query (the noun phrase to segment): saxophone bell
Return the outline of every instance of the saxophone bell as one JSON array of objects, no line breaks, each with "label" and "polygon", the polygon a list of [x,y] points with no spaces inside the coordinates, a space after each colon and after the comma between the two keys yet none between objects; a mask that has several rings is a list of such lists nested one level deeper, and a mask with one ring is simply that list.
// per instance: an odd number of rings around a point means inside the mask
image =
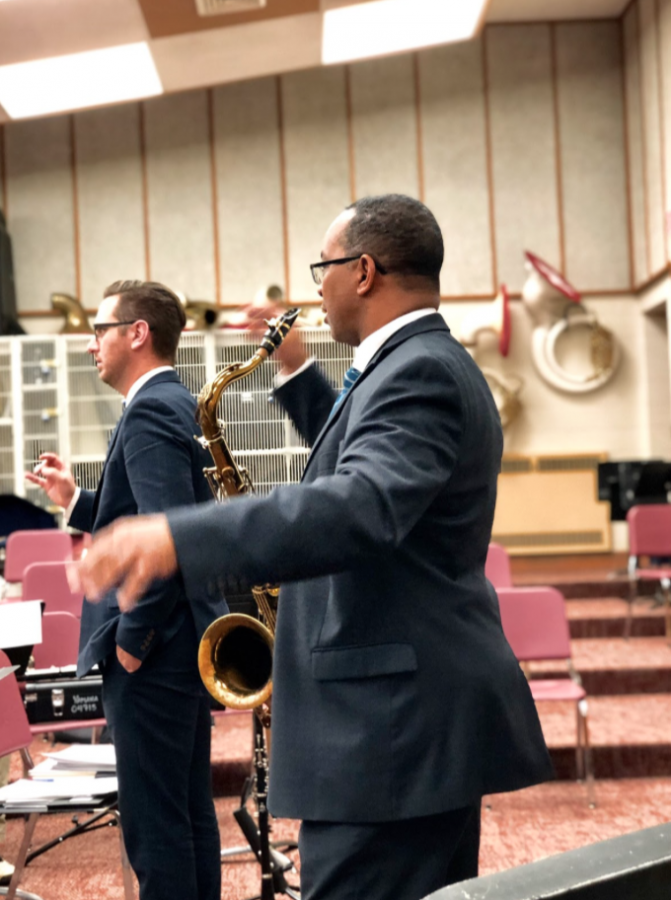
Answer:
[{"label": "saxophone bell", "polygon": [[272,694],[272,663],[274,640],[271,631],[257,619],[243,614],[228,614],[214,621],[207,629],[200,643],[198,662],[201,677],[206,688],[215,699],[227,707],[242,710],[252,710],[266,702]]}]

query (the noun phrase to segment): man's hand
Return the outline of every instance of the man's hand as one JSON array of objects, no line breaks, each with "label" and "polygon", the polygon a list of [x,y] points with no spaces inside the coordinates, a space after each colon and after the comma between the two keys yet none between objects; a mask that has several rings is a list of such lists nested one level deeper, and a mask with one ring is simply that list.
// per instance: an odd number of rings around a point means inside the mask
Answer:
[{"label": "man's hand", "polygon": [[75,578],[89,601],[96,602],[110,589],[118,587],[117,598],[121,612],[127,612],[134,608],[153,580],[166,578],[174,574],[178,568],[176,553],[167,519],[163,514],[120,519],[97,534],[86,556],[75,569]]},{"label": "man's hand", "polygon": [[67,508],[73,498],[76,488],[74,478],[68,466],[55,453],[44,453],[39,456],[40,461],[33,472],[25,472],[26,480],[41,487],[52,501],[63,508]]},{"label": "man's hand", "polygon": [[131,674],[137,671],[142,666],[142,660],[135,657],[117,645],[116,650],[117,658],[124,669]]},{"label": "man's hand", "polygon": [[[290,375],[306,362],[307,358],[300,332],[300,328],[295,325],[281,344],[272,355],[282,363],[281,374]],[[278,317],[288,310],[286,308],[269,302],[262,305],[256,304],[246,305],[242,310],[246,316],[245,328],[260,336],[267,330],[266,320]]]}]

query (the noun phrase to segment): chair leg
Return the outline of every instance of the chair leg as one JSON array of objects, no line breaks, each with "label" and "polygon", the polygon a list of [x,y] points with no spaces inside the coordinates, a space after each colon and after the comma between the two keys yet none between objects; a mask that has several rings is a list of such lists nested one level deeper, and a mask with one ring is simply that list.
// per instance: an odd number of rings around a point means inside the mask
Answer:
[{"label": "chair leg", "polygon": [[14,900],[18,887],[21,876],[25,867],[25,862],[32,839],[39,813],[35,812],[30,814],[27,822],[25,823],[23,837],[17,858],[14,864],[15,870],[12,876],[8,890],[7,895],[8,900]]},{"label": "chair leg", "polygon": [[578,714],[580,725],[580,735],[579,739],[582,751],[582,768],[587,790],[588,805],[592,809],[596,807],[596,801],[594,789],[594,772],[592,750],[589,738],[589,733],[587,711],[587,701],[584,699],[578,702]]},{"label": "chair leg", "polygon": [[668,578],[662,578],[660,582],[664,598],[665,624],[665,631],[667,644],[671,646],[671,580]]},{"label": "chair leg", "polygon": [[124,896],[125,900],[134,900],[135,896],[132,871],[127,854],[124,840],[121,819],[120,815],[118,811],[110,811],[112,815],[116,818],[118,828],[120,844],[120,851],[124,892]]}]

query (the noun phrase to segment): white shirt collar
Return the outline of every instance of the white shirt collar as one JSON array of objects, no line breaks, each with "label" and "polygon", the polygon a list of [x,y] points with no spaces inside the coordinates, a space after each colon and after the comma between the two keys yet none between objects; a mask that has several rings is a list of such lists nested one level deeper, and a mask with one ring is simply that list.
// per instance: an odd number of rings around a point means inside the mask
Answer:
[{"label": "white shirt collar", "polygon": [[141,387],[154,377],[159,374],[166,372],[171,372],[176,370],[171,366],[162,366],[152,369],[141,376],[132,384],[123,402],[124,410],[128,406]]},{"label": "white shirt collar", "polygon": [[424,308],[403,315],[389,322],[374,332],[367,336],[355,350],[352,366],[362,373],[377,352],[393,334],[408,324],[423,317],[437,312],[436,308]]}]

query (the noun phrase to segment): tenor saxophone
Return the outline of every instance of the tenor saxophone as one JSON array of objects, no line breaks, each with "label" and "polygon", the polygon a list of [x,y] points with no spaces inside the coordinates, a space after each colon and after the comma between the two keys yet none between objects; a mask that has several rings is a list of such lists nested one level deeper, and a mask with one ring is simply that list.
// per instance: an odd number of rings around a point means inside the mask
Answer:
[{"label": "tenor saxophone", "polygon": [[[201,678],[212,696],[226,707],[247,710],[258,708],[265,704],[272,692],[272,661],[279,586],[267,585],[253,587],[252,592],[263,621],[241,614],[228,614],[214,621],[206,630],[200,643],[198,661]],[[217,407],[222,394],[231,384],[248,376],[280,346],[299,315],[299,309],[291,309],[279,317],[266,322],[268,329],[254,355],[246,363],[234,363],[223,368],[214,379],[202,388],[197,403],[202,436],[196,439],[211,453],[214,465],[203,470],[216,501],[222,502],[232,497],[252,493],[254,489],[248,471],[236,462],[224,437],[224,426],[217,417]]]}]

